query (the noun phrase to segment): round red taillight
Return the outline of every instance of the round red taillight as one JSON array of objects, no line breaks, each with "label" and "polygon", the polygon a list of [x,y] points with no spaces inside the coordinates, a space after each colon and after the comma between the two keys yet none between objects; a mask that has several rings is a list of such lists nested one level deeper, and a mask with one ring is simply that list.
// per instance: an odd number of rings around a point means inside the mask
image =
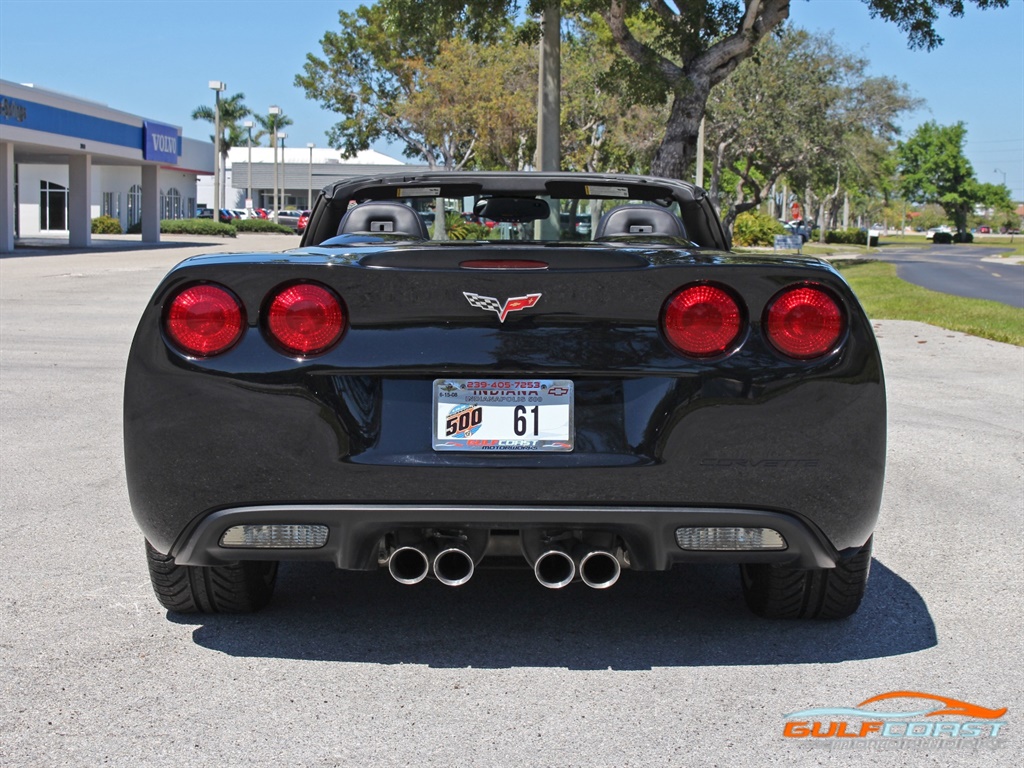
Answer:
[{"label": "round red taillight", "polygon": [[319,285],[308,283],[289,285],[279,290],[269,303],[267,313],[267,329],[275,341],[287,351],[301,355],[313,355],[326,351],[340,339],[345,329],[346,319],[340,300],[331,290]]},{"label": "round red taillight", "polygon": [[696,284],[682,288],[670,297],[663,312],[663,326],[665,334],[671,344],[686,355],[698,357],[712,357],[728,351],[735,343],[743,327],[743,315],[739,305],[730,293],[719,287],[707,284]]},{"label": "round red taillight", "polygon": [[774,298],[769,305],[766,315],[767,336],[772,345],[782,353],[795,359],[810,359],[822,356],[834,349],[841,337],[845,327],[845,320],[843,312],[837,301],[825,290],[815,286],[804,285],[787,289]]},{"label": "round red taillight", "polygon": [[206,357],[223,353],[234,345],[242,335],[245,323],[242,308],[238,300],[227,289],[211,284],[200,284],[184,289],[173,298],[166,315],[165,326],[167,336],[179,349],[187,354],[199,357]]}]

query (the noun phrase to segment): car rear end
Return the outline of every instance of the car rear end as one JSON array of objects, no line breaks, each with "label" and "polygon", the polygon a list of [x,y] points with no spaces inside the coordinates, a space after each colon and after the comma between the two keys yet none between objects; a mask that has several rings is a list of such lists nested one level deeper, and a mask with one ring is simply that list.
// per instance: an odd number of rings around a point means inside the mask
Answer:
[{"label": "car rear end", "polygon": [[[148,542],[178,565],[208,567],[239,561],[327,560],[344,569],[389,568],[397,580],[412,584],[428,576],[461,584],[487,554],[521,553],[547,587],[575,580],[610,587],[622,569],[664,570],[679,562],[732,562],[826,570],[864,550],[877,518],[884,472],[885,402],[881,365],[870,325],[846,283],[830,266],[817,260],[764,258],[627,242],[612,244],[403,244],[304,249],[286,254],[198,257],[180,264],[158,288],[142,319],[129,359],[125,394],[125,450],[132,507]],[[212,326],[193,328],[188,306],[213,301]]]}]

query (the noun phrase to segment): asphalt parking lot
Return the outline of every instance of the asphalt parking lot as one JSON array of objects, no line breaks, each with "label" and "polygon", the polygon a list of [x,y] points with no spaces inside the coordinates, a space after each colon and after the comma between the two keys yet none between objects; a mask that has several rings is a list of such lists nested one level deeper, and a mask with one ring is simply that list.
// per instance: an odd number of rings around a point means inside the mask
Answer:
[{"label": "asphalt parking lot", "polygon": [[[543,590],[526,570],[482,570],[465,588],[401,587],[383,573],[343,573],[321,565],[284,566],[273,604],[254,616],[168,616],[151,594],[140,535],[127,504],[121,442],[121,392],[126,356],[141,309],[167,268],[193,252],[283,247],[278,237],[241,237],[227,244],[182,238],[182,247],[48,255],[45,251],[0,260],[0,676],[0,765],[5,766],[377,766],[431,765],[486,766],[1017,766],[1024,757],[1024,671],[1021,664],[1024,588],[1024,350],[912,322],[876,322],[885,365],[890,409],[887,483],[867,598],[853,619],[834,623],[772,622],[748,614],[733,567],[683,568],[666,574],[626,572],[613,590]],[[1007,712],[996,738],[802,739],[782,736],[786,714],[810,708],[849,707],[891,691],[928,692]]]}]

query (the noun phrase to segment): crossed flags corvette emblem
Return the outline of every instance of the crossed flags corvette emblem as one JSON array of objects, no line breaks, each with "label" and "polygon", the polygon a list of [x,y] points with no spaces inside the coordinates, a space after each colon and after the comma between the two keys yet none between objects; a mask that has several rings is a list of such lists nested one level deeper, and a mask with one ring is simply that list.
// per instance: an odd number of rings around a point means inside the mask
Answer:
[{"label": "crossed flags corvette emblem", "polygon": [[503,305],[495,298],[468,292],[462,292],[471,306],[498,314],[499,320],[503,323],[509,313],[526,309],[535,306],[543,294],[537,293],[519,297],[508,298]]}]

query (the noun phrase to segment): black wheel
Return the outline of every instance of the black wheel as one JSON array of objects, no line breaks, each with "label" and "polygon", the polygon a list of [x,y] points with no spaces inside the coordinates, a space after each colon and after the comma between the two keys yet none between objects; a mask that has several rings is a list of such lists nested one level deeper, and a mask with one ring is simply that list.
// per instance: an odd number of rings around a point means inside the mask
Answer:
[{"label": "black wheel", "polygon": [[857,554],[838,563],[834,569],[801,570],[785,566],[765,564],[740,565],[744,596],[748,606],[755,614],[768,618],[799,619],[840,619],[849,617],[858,609],[864,593],[870,570],[872,543],[870,539]]},{"label": "black wheel", "polygon": [[159,553],[147,540],[146,551],[151,581],[158,600],[167,610],[179,613],[245,613],[255,611],[265,606],[272,596],[276,580],[278,565],[277,561],[241,561],[226,565],[210,567],[175,565],[172,557]]}]

